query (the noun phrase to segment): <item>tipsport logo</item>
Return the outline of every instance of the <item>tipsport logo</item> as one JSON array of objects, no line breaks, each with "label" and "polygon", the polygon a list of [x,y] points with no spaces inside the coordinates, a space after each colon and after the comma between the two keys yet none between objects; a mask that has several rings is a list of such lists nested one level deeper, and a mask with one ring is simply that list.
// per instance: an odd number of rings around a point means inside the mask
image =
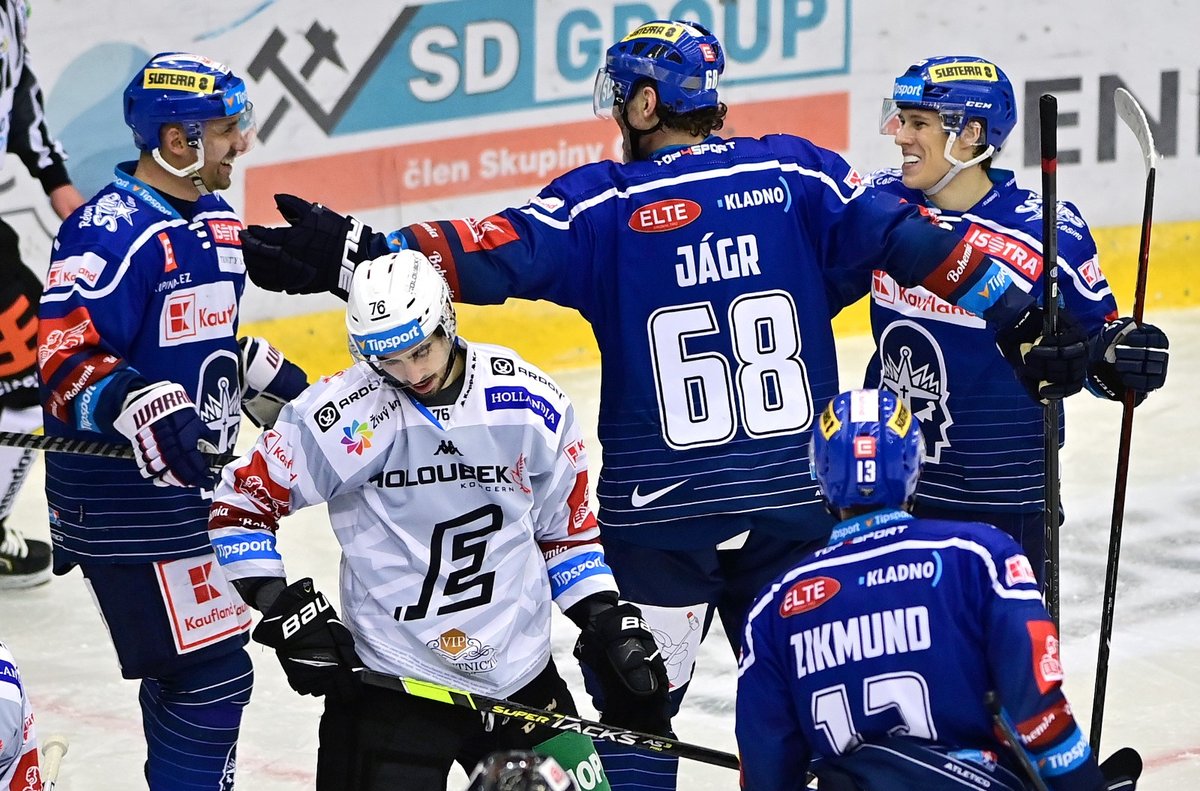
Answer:
[{"label": "tipsport logo", "polygon": [[351,425],[342,429],[344,435],[340,441],[348,454],[352,453],[361,456],[365,449],[369,449],[372,445],[373,432],[367,423],[353,420]]},{"label": "tipsport logo", "polygon": [[[276,91],[277,99],[264,98],[259,137],[266,140],[292,109],[301,109],[327,136],[343,135],[511,111],[589,101],[607,47],[654,16],[676,16],[671,3],[594,2],[581,0],[536,0],[524,4],[444,3],[407,4],[394,16],[366,14],[333,21],[314,19],[304,30],[302,21],[272,29],[253,56],[247,70],[259,98]],[[729,65],[723,85],[797,80],[849,73],[849,0],[820,3],[730,3],[723,0],[701,0],[688,4],[688,16],[714,32],[723,43]],[[340,93],[329,98],[330,86]]]}]

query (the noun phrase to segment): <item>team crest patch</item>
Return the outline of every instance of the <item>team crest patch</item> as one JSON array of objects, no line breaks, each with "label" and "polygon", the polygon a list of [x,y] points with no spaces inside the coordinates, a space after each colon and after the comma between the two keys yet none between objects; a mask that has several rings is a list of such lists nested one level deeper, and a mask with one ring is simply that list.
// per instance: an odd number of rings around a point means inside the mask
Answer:
[{"label": "team crest patch", "polygon": [[485,644],[458,629],[452,629],[443,633],[436,639],[426,643],[427,647],[441,658],[454,666],[456,670],[468,673],[479,673],[488,672],[498,667],[498,656],[495,648]]}]

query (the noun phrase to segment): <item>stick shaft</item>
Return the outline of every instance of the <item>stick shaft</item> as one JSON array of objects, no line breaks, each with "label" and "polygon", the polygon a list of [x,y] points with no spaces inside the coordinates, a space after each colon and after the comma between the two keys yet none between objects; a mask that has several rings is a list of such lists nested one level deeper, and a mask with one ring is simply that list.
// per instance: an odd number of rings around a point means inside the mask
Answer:
[{"label": "stick shaft", "polygon": [[[1051,335],[1057,331],[1059,297],[1057,255],[1057,99],[1046,93],[1039,101],[1040,114],[1043,223],[1042,232],[1044,334]],[[1056,628],[1059,622],[1059,483],[1060,477],[1059,460],[1060,404],[1056,400],[1043,405],[1044,453],[1044,505],[1043,514],[1045,553],[1044,567],[1041,571],[1045,585],[1047,608]]]},{"label": "stick shaft", "polygon": [[732,769],[740,769],[740,763],[736,755],[663,737],[625,729],[554,711],[545,710],[508,700],[493,698],[415,679],[394,676],[369,670],[359,671],[364,683],[448,704],[505,717],[517,716],[523,721],[556,730],[576,732],[598,739],[642,748]]}]

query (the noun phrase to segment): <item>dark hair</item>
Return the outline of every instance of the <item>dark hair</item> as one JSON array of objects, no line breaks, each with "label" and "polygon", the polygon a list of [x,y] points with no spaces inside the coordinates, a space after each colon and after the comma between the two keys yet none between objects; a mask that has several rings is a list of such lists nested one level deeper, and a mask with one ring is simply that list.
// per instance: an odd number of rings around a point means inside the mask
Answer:
[{"label": "dark hair", "polygon": [[661,105],[658,110],[658,115],[664,127],[686,132],[691,135],[703,138],[722,128],[728,109],[726,104],[721,101],[714,107],[704,108],[681,114],[677,113]]}]

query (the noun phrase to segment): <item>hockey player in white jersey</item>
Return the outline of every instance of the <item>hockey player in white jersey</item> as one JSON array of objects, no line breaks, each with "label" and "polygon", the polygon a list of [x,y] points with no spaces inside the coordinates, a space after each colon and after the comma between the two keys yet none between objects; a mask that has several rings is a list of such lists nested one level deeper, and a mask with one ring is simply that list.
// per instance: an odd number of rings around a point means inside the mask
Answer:
[{"label": "hockey player in white jersey", "polygon": [[23,791],[42,788],[41,770],[39,765],[38,742],[34,718],[27,694],[14,658],[4,643],[0,642],[0,791]]},{"label": "hockey player in white jersey", "polygon": [[[294,690],[326,697],[318,750],[317,789],[443,789],[453,760],[469,770],[490,751],[539,747],[570,770],[595,755],[589,740],[571,732],[552,736],[506,724],[488,730],[475,712],[381,690],[361,691],[353,670],[359,666],[570,713],[576,708],[551,656],[549,634],[552,600],[582,628],[577,654],[605,681],[605,721],[669,730],[666,669],[636,606],[619,603],[588,502],[587,457],[570,400],[551,379],[506,348],[467,342],[456,336],[456,321],[446,282],[422,253],[402,250],[357,267],[350,289],[346,319],[355,366],[318,382],[290,404],[249,453],[225,469],[210,515],[210,535],[220,563],[246,601],[265,614],[252,637],[276,650]],[[340,593],[344,624],[308,578],[288,584],[274,537],[281,516],[324,501],[342,551]]]}]

